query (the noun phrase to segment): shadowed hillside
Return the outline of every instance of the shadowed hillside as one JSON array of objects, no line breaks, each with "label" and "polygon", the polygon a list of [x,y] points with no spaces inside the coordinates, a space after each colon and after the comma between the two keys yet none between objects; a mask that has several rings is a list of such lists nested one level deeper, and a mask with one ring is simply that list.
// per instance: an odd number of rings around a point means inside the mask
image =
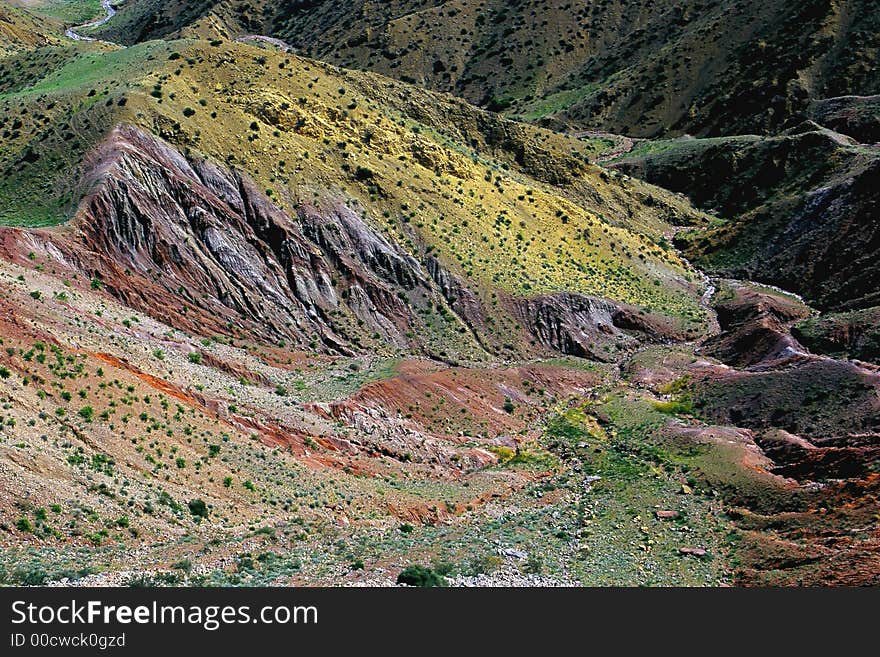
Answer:
[{"label": "shadowed hillside", "polygon": [[693,202],[719,217],[708,230],[681,232],[676,240],[689,256],[704,267],[727,276],[758,279],[797,292],[822,309],[842,310],[878,305],[878,229],[878,190],[875,182],[880,172],[880,151],[813,124],[806,124],[773,138],[741,137],[644,142],[613,162],[614,167],[664,187],[686,193]]},{"label": "shadowed hillside", "polygon": [[677,134],[714,135],[773,131],[807,112],[810,100],[880,92],[877,61],[880,8],[876,0],[809,0],[804,2],[707,0],[641,3],[616,0],[563,3],[535,0],[499,1],[454,0],[447,2],[420,0],[385,2],[300,1],[272,2],[225,0],[210,2],[165,2],[130,0],[106,34],[125,43],[182,33],[215,36],[265,34],[283,39],[302,53],[348,67],[372,70],[441,91],[448,91],[479,105],[555,125],[577,128],[595,128],[638,136]]}]

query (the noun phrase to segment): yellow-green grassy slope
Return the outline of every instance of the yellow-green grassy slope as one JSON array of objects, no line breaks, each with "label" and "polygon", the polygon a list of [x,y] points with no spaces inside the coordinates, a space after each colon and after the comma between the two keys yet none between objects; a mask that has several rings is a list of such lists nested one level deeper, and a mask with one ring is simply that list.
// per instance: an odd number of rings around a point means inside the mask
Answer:
[{"label": "yellow-green grassy slope", "polygon": [[[564,291],[586,293],[649,308],[696,327],[702,319],[697,276],[665,243],[671,222],[697,224],[704,218],[681,199],[651,186],[585,163],[592,144],[498,118],[450,97],[429,93],[375,74],[345,71],[309,60],[233,42],[177,41],[149,42],[125,49],[86,44],[34,50],[11,70],[0,67],[0,80],[12,79],[0,88],[0,133],[5,136],[0,158],[0,223],[30,225],[60,223],[71,216],[83,191],[78,185],[78,169],[89,150],[121,122],[139,125],[182,149],[196,151],[242,171],[257,181],[283,207],[343,198],[413,253],[429,248],[452,269],[484,290],[494,289],[525,296]],[[16,84],[17,70],[50,71],[31,85]]]},{"label": "yellow-green grassy slope", "polygon": [[58,43],[59,39],[51,35],[57,30],[57,26],[51,22],[3,2],[0,6],[0,59],[20,51],[42,46]]}]

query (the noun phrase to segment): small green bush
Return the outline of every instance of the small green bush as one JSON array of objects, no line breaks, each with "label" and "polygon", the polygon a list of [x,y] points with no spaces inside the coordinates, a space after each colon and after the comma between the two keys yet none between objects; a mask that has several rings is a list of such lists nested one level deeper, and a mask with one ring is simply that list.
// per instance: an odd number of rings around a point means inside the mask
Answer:
[{"label": "small green bush", "polygon": [[203,500],[199,499],[192,499],[188,504],[189,509],[192,515],[197,517],[206,518],[208,517],[208,509],[206,504]]},{"label": "small green bush", "polygon": [[446,585],[445,580],[430,568],[422,565],[409,565],[397,576],[397,583],[415,587],[442,587]]},{"label": "small green bush", "polygon": [[485,554],[472,557],[467,563],[462,573],[472,577],[484,574],[488,574],[494,571],[501,565],[502,561],[501,557],[491,554]]},{"label": "small green bush", "polygon": [[15,570],[12,574],[12,583],[16,583],[23,586],[42,586],[50,579],[49,574],[36,565]]},{"label": "small green bush", "polygon": [[187,573],[191,572],[192,568],[192,564],[190,559],[186,558],[173,564],[170,568],[183,571]]}]

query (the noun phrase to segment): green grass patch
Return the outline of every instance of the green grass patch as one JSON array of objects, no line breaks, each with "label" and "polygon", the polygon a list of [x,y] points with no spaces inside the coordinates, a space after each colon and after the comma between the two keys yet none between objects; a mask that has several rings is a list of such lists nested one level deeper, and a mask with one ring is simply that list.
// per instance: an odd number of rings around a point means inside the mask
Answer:
[{"label": "green grass patch", "polygon": [[60,21],[67,25],[80,25],[105,16],[100,0],[37,0],[27,4],[27,11],[39,16]]}]

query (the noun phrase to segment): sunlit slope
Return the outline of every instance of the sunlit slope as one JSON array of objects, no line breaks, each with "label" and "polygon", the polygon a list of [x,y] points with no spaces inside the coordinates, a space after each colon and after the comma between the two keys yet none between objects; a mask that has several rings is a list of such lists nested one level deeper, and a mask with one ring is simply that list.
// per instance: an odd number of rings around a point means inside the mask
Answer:
[{"label": "sunlit slope", "polygon": [[86,46],[36,50],[13,71],[0,69],[1,77],[63,61],[33,85],[14,85],[0,97],[0,124],[6,144],[0,155],[4,224],[47,225],[70,218],[83,191],[77,174],[86,155],[119,123],[137,124],[183,150],[201,153],[253,178],[282,209],[327,198],[344,199],[411,252],[433,251],[468,279],[518,295],[571,291],[601,296],[687,318],[700,315],[693,275],[666,243],[670,222],[698,224],[703,218],[679,198],[644,184],[587,164],[591,144],[501,119],[457,100],[429,93],[373,74],[348,72],[308,60],[232,42],[177,41],[144,43],[128,49]]},{"label": "sunlit slope", "polygon": [[0,7],[0,59],[14,53],[36,47],[57,43],[58,39],[54,35],[58,30],[58,26],[51,21],[47,21],[13,6],[3,3]]}]

